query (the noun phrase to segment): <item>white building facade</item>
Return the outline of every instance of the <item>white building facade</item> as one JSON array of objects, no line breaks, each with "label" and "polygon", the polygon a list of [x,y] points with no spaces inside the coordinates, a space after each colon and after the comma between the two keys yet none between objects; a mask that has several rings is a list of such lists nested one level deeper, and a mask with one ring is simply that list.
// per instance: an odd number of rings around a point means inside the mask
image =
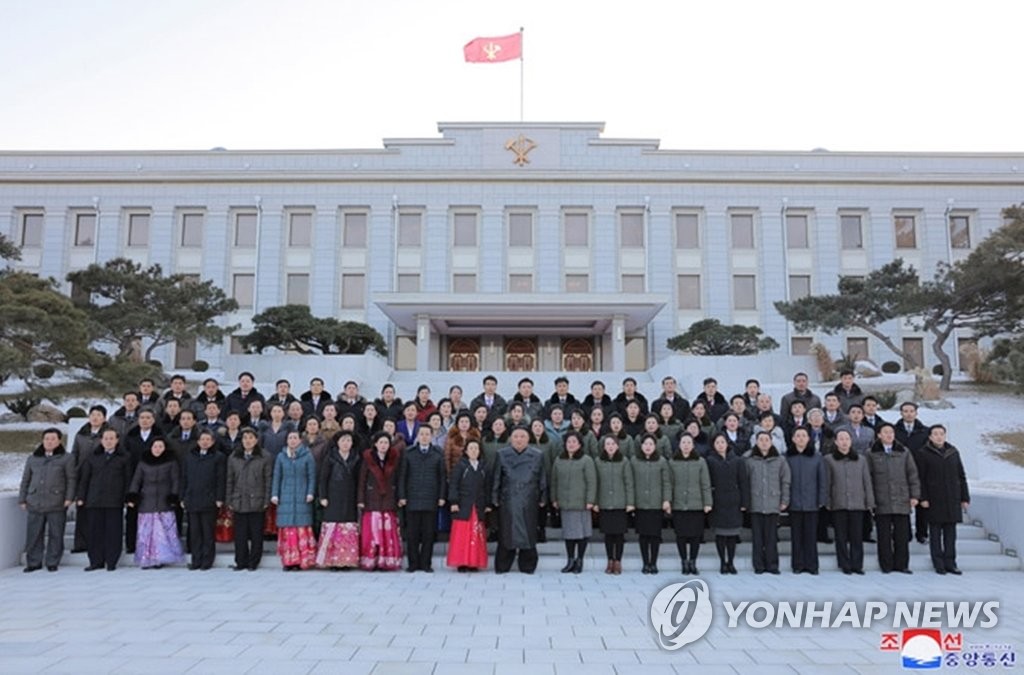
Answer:
[{"label": "white building facade", "polygon": [[[393,369],[415,371],[646,371],[668,355],[665,341],[704,317],[760,327],[779,342],[784,354],[803,355],[813,341],[880,362],[896,358],[874,339],[857,331],[830,337],[797,332],[775,310],[773,302],[835,291],[839,275],[863,275],[900,256],[929,276],[937,263],[959,260],[1002,222],[1002,208],[1024,201],[1024,154],[994,154],[686,151],[660,149],[657,140],[602,138],[601,123],[441,123],[438,139],[385,139],[383,149],[310,151],[0,152],[0,230],[23,248],[18,268],[63,281],[67,272],[120,256],[213,281],[238,300],[241,310],[225,320],[248,331],[253,314],[279,304],[308,304],[315,315],[367,322],[387,337]],[[240,349],[236,338],[219,345],[176,345],[157,354],[168,369],[188,368],[197,357],[216,366]],[[882,328],[931,366],[926,337],[895,321]]]}]

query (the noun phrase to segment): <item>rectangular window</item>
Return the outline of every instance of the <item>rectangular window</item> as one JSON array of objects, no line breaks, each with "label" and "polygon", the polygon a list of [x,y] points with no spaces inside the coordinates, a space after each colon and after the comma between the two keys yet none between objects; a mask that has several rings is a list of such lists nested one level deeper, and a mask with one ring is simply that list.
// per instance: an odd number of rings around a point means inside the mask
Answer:
[{"label": "rectangular window", "polygon": [[368,217],[366,213],[345,213],[343,217],[343,246],[347,248],[365,249],[367,246],[367,223]]},{"label": "rectangular window", "polygon": [[234,246],[240,248],[255,248],[257,237],[257,213],[237,213],[235,216],[234,239]]},{"label": "rectangular window", "polygon": [[589,291],[589,275],[585,274],[567,274],[565,277],[565,291],[571,293],[585,293]]},{"label": "rectangular window", "polygon": [[420,274],[398,274],[397,280],[398,292],[407,293],[416,293],[420,291]]},{"label": "rectangular window", "polygon": [[789,275],[789,300],[796,301],[805,298],[811,295],[811,277],[808,275]]},{"label": "rectangular window", "polygon": [[805,356],[810,354],[810,351],[813,344],[813,338],[809,337],[793,337],[791,340],[791,355],[796,356]]},{"label": "rectangular window", "polygon": [[342,274],[342,308],[347,309],[362,309],[365,305],[365,274]]},{"label": "rectangular window", "polygon": [[175,343],[175,352],[174,363],[176,369],[191,369],[192,365],[196,360],[197,352],[197,340],[193,338],[192,340],[179,341]]},{"label": "rectangular window", "polygon": [[422,214],[418,213],[400,213],[399,218],[398,245],[402,247],[421,247],[421,230]]},{"label": "rectangular window", "polygon": [[690,310],[701,309],[702,304],[701,297],[701,280],[699,275],[677,275],[677,305],[678,309]]},{"label": "rectangular window", "polygon": [[914,216],[904,215],[894,216],[894,228],[896,248],[909,249],[917,248],[916,237],[916,221]]},{"label": "rectangular window", "polygon": [[516,293],[529,293],[533,291],[533,276],[530,274],[509,274],[509,292]]},{"label": "rectangular window", "polygon": [[291,213],[289,216],[289,246],[296,248],[307,248],[311,247],[312,233],[312,224],[313,216],[309,213]]},{"label": "rectangular window", "polygon": [[864,246],[862,227],[862,217],[859,215],[840,215],[841,239],[841,243],[842,249],[847,250],[862,249]]},{"label": "rectangular window", "polygon": [[619,218],[620,222],[620,246],[623,248],[644,248],[644,217],[642,213],[621,213]]},{"label": "rectangular window", "polygon": [[589,245],[589,218],[587,214],[583,213],[568,213],[564,215],[564,232],[565,246],[570,247],[585,247]]},{"label": "rectangular window", "polygon": [[697,249],[700,247],[699,224],[699,218],[697,214],[689,213],[677,213],[675,217],[676,249]]},{"label": "rectangular window", "polygon": [[509,232],[509,247],[532,247],[533,243],[533,215],[530,213],[511,213],[508,218]]},{"label": "rectangular window", "polygon": [[86,247],[93,246],[95,242],[96,222],[96,214],[92,213],[78,213],[75,219],[74,246]]},{"label": "rectangular window", "polygon": [[84,291],[80,285],[73,283],[70,286],[70,299],[77,305],[81,305],[89,302],[90,298],[89,294]]},{"label": "rectangular window", "polygon": [[143,247],[148,246],[149,240],[150,218],[149,214],[134,213],[128,215],[128,240],[127,245],[130,247]]},{"label": "rectangular window", "polygon": [[20,246],[26,248],[39,248],[42,246],[43,224],[44,217],[42,213],[24,213],[21,217]]},{"label": "rectangular window", "polygon": [[310,282],[310,278],[309,274],[287,274],[287,296],[286,300],[287,304],[304,305],[309,305]]},{"label": "rectangular window", "polygon": [[182,247],[202,247],[203,225],[204,216],[200,213],[187,213],[181,215],[181,238],[180,243]]},{"label": "rectangular window", "polygon": [[452,289],[454,293],[475,293],[477,286],[477,278],[475,274],[453,274],[452,279]]},{"label": "rectangular window", "polygon": [[864,360],[869,358],[868,344],[868,339],[861,337],[851,337],[846,339],[846,351],[847,355],[855,360]]},{"label": "rectangular window", "polygon": [[731,241],[733,249],[752,249],[755,247],[754,230],[754,219],[752,214],[731,214]]},{"label": "rectangular window", "polygon": [[251,273],[246,273],[242,274],[233,274],[232,296],[241,308],[249,308],[253,307],[254,301],[254,291],[255,275]]},{"label": "rectangular window", "polygon": [[734,301],[734,309],[739,310],[753,310],[757,308],[756,285],[756,280],[754,275],[734,275],[733,279]]},{"label": "rectangular window", "polygon": [[241,341],[241,336],[230,336],[229,349],[230,354],[235,355],[239,355],[247,353]]},{"label": "rectangular window", "polygon": [[968,215],[954,215],[949,218],[950,237],[951,247],[955,249],[969,249],[971,246],[970,231],[970,220]]},{"label": "rectangular window", "polygon": [[453,245],[457,247],[477,247],[477,215],[474,213],[455,213],[453,219]]},{"label": "rectangular window", "polygon": [[790,249],[805,249],[809,248],[808,216],[801,214],[786,214],[787,247]]},{"label": "rectangular window", "polygon": [[910,371],[917,367],[922,367],[925,365],[924,348],[924,342],[923,338],[903,338],[902,343],[902,347],[904,352],[909,359],[905,357],[903,360],[903,370]]},{"label": "rectangular window", "polygon": [[645,292],[645,277],[641,274],[623,274],[621,277],[621,292],[626,293],[641,293]]}]

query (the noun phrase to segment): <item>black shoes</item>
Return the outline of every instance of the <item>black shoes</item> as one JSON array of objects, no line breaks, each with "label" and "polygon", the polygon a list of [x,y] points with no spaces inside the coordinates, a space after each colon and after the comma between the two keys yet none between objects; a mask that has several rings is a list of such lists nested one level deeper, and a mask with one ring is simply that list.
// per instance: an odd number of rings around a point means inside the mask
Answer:
[{"label": "black shoes", "polygon": [[565,566],[560,570],[562,574],[569,573],[573,573],[575,566],[575,559],[569,557]]},{"label": "black shoes", "polygon": [[47,567],[47,571],[51,572],[55,572],[59,569],[57,565],[48,565]]},{"label": "black shoes", "polygon": [[94,565],[90,564],[90,565],[84,568],[84,571],[89,572],[101,569],[105,566],[101,565]]},{"label": "black shoes", "polygon": [[583,558],[576,558],[573,563],[573,566],[571,572],[574,574],[580,574],[583,570]]},{"label": "black shoes", "polygon": [[735,575],[739,574],[733,562],[729,562],[727,565],[729,574]]},{"label": "black shoes", "polygon": [[953,567],[946,570],[948,573],[959,576],[962,575],[962,571],[958,568],[957,567]]},{"label": "black shoes", "polygon": [[947,571],[943,568],[937,568],[936,567],[935,572],[940,575],[946,575]]},{"label": "black shoes", "polygon": [[724,575],[729,574],[731,573],[729,569],[728,563],[725,562],[721,562],[720,567],[720,574]]},{"label": "black shoes", "polygon": [[26,566],[23,570],[24,573],[29,573],[37,571],[43,568],[42,567],[41,565],[36,565],[34,566]]}]

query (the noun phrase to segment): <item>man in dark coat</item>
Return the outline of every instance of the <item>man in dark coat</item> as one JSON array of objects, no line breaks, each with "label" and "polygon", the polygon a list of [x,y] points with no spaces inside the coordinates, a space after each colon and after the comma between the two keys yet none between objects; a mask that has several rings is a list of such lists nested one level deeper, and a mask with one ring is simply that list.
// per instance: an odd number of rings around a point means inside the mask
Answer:
[{"label": "man in dark coat", "polygon": [[[83,464],[99,446],[102,433],[108,426],[106,419],[107,409],[101,405],[93,405],[89,411],[89,421],[81,427],[75,436],[72,445],[72,463],[79,476]],[[72,547],[72,553],[83,552],[87,550],[87,538],[89,530],[88,519],[89,515],[88,508],[83,506],[76,506],[74,539]]]},{"label": "man in dark coat", "polygon": [[840,383],[834,387],[833,391],[838,397],[841,407],[842,412],[846,415],[852,405],[861,405],[863,400],[863,394],[860,388],[854,381],[854,372],[851,370],[843,370],[840,375]]},{"label": "man in dark coat", "polygon": [[663,404],[667,402],[671,404],[673,408],[675,418],[680,421],[687,419],[690,415],[690,402],[676,391],[677,383],[674,377],[668,375],[662,379],[662,395],[652,403],[650,409],[655,414],[660,415],[660,411]]},{"label": "man in dark coat", "polygon": [[213,402],[218,405],[218,409],[222,415],[226,415],[226,397],[219,387],[218,381],[213,378],[208,378],[203,381],[202,388],[190,402],[189,406],[193,409],[198,419],[202,419],[208,403]]},{"label": "man in dark coat", "polygon": [[52,572],[57,570],[63,551],[67,509],[75,499],[76,473],[72,456],[67,454],[61,442],[61,432],[54,427],[43,431],[41,443],[26,462],[19,490],[19,505],[28,515],[26,533],[26,566],[23,572],[31,572],[41,569],[44,561],[44,540],[45,544],[45,562],[48,570]]},{"label": "man in dark coat", "polygon": [[160,394],[156,391],[155,382],[150,378],[143,378],[139,383],[139,390],[138,394],[140,406],[145,406],[156,409],[160,401]]},{"label": "man in dark coat", "polygon": [[137,392],[132,391],[123,393],[123,405],[108,418],[108,424],[112,427],[118,430],[120,436],[123,438],[131,428],[137,425],[140,405]]},{"label": "man in dark coat", "polygon": [[314,415],[322,420],[324,407],[333,402],[332,394],[325,390],[324,381],[318,377],[313,377],[310,382],[310,388],[299,397],[306,415]]},{"label": "man in dark coat", "polygon": [[437,509],[444,505],[446,472],[443,452],[432,444],[432,430],[427,424],[418,428],[416,444],[406,448],[403,454],[404,470],[400,475],[397,493],[399,507],[405,507],[405,524],[408,554],[408,572],[422,571],[432,573],[432,554],[437,532]]},{"label": "man in dark coat", "polygon": [[342,393],[340,393],[335,403],[337,410],[339,420],[348,414],[354,415],[357,425],[362,424],[364,417],[363,413],[368,401],[360,394],[358,385],[355,381],[349,380],[344,384]]},{"label": "man in dark coat", "polygon": [[614,405],[612,399],[606,392],[605,384],[601,380],[596,380],[591,383],[591,391],[584,399],[580,407],[588,420],[594,407],[602,407],[606,420],[614,410]]},{"label": "man in dark coat", "polygon": [[578,408],[580,404],[573,394],[568,391],[569,387],[569,379],[563,376],[560,376],[554,380],[555,391],[551,396],[546,403],[542,414],[545,419],[550,419],[550,411],[553,406],[558,405],[563,409],[565,419],[569,418],[573,409]]},{"label": "man in dark coat", "polygon": [[544,457],[540,450],[529,445],[529,431],[524,427],[518,427],[511,432],[510,445],[498,451],[492,488],[492,501],[499,509],[499,539],[495,559],[495,573],[507,573],[518,554],[518,567],[520,572],[531,574],[536,570],[538,559],[536,547],[538,506],[546,505],[547,482]]},{"label": "man in dark coat", "polygon": [[188,409],[191,404],[191,394],[186,391],[186,381],[183,375],[176,374],[171,377],[169,390],[163,395],[157,405],[158,409],[158,414],[162,412],[168,401],[172,399],[178,401],[180,410]]},{"label": "man in dark coat", "polygon": [[227,396],[225,404],[225,408],[222,414],[233,411],[238,412],[244,416],[249,410],[249,406],[252,402],[257,400],[265,405],[265,399],[261,393],[254,387],[254,376],[247,371],[240,374],[238,380],[238,387]]},{"label": "man in dark coat", "polygon": [[496,393],[498,382],[496,377],[492,375],[486,375],[483,380],[483,391],[474,398],[470,404],[470,410],[475,410],[478,406],[482,404],[487,407],[490,419],[505,414],[507,406],[507,401],[501,396]]},{"label": "man in dark coat", "polygon": [[715,378],[709,377],[704,379],[703,384],[703,390],[695,399],[690,408],[698,402],[703,402],[705,406],[708,416],[712,422],[717,422],[729,409],[729,405],[723,394],[717,390],[718,383]]},{"label": "man in dark coat", "polygon": [[105,566],[108,571],[113,571],[116,567],[121,554],[122,532],[124,524],[122,513],[134,470],[126,452],[119,447],[119,438],[116,430],[108,428],[103,431],[99,447],[83,461],[76,490],[78,507],[86,506],[89,510],[89,531],[87,536],[89,563],[85,571],[99,570]]},{"label": "man in dark coat", "polygon": [[218,510],[224,505],[226,489],[226,457],[218,448],[218,438],[214,431],[206,429],[199,432],[196,446],[189,451],[185,459],[181,493],[183,505],[187,511],[189,524],[188,533],[192,557],[189,570],[208,570],[213,566],[215,558],[215,523]]},{"label": "man in dark coat", "polygon": [[921,484],[921,504],[927,511],[932,562],[937,574],[962,574],[956,564],[956,525],[963,520],[963,512],[971,501],[965,472],[958,450],[946,441],[946,428],[940,424],[929,427],[929,439],[921,453],[922,461],[918,468]]},{"label": "man in dark coat", "polygon": [[522,378],[517,385],[517,392],[512,398],[512,402],[517,402],[522,403],[527,420],[531,420],[536,418],[542,414],[543,404],[539,398],[533,393],[534,383],[531,378]]},{"label": "man in dark coat", "polygon": [[650,411],[648,406],[648,402],[645,396],[637,390],[637,383],[634,377],[628,377],[623,380],[622,386],[622,390],[613,400],[616,409],[624,418],[627,414],[627,406],[632,401],[636,401],[640,408],[639,416],[646,416]]},{"label": "man in dark coat", "polygon": [[[907,401],[900,405],[901,421],[895,425],[896,440],[909,450],[917,466],[922,463],[921,452],[928,441],[929,434],[928,429],[918,418],[918,406],[915,402]],[[926,510],[918,503],[915,508],[914,523],[914,535],[919,543],[926,543],[928,536],[928,530]]]},{"label": "man in dark coat", "polygon": [[385,383],[382,387],[380,397],[374,400],[374,405],[377,409],[380,422],[389,418],[397,422],[402,419],[402,415],[404,407],[403,400],[397,397],[394,386],[390,383]]},{"label": "man in dark coat", "polygon": [[291,392],[291,387],[290,382],[286,379],[279,379],[275,384],[275,391],[273,395],[267,398],[266,403],[268,407],[276,403],[282,406],[287,410],[289,405],[293,402],[297,400]]}]

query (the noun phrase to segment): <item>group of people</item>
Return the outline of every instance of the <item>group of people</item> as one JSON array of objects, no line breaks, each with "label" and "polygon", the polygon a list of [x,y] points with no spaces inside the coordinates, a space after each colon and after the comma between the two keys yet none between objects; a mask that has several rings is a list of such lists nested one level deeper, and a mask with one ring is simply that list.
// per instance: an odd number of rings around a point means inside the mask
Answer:
[{"label": "group of people", "polygon": [[389,383],[372,402],[350,380],[334,398],[319,377],[297,398],[286,380],[277,381],[273,395],[263,396],[247,371],[227,396],[211,377],[193,397],[177,374],[161,396],[150,379],[123,395],[122,406],[112,414],[96,404],[66,451],[58,428],[47,429],[25,466],[19,500],[28,513],[25,572],[60,566],[67,510],[76,507],[75,549],[88,551],[88,570],[116,569],[124,546],[142,569],[182,563],[190,551],[189,570],[207,570],[213,567],[217,542],[234,542],[234,570],[257,570],[262,559],[264,538],[276,538],[283,569],[386,570],[406,569],[431,573],[435,541],[448,536],[447,565],[464,573],[488,567],[488,540],[497,541],[494,571],[534,573],[547,526],[560,527],[567,555],[563,573],[580,573],[595,526],[603,533],[609,575],[621,574],[626,533],[636,530],[645,574],[656,574],[664,528],[674,530],[682,574],[697,574],[697,557],[707,529],[713,532],[722,574],[736,574],[735,551],[742,528],[751,529],[754,573],[779,574],[778,529],[784,515],[792,531],[792,572],[819,574],[818,543],[835,543],[839,568],[846,574],[864,574],[864,544],[876,529],[880,570],[908,573],[912,513],[919,542],[930,540],[932,565],[938,574],[961,574],[956,562],[956,527],[970,499],[963,466],[942,425],[923,426],[912,401],[900,405],[900,419],[890,423],[879,416],[877,400],[861,392],[850,371],[822,400],[808,388],[808,375],[799,372],[779,408],[754,379],[728,401],[710,377],[692,402],[679,394],[673,377],[663,379],[661,395],[650,404],[629,377],[613,399],[598,380],[581,402],[569,390],[569,379],[557,377],[551,397],[541,401],[527,377],[508,400],[497,393],[497,378],[486,375],[481,393],[467,403],[457,385],[435,404],[425,384],[404,404]]}]

